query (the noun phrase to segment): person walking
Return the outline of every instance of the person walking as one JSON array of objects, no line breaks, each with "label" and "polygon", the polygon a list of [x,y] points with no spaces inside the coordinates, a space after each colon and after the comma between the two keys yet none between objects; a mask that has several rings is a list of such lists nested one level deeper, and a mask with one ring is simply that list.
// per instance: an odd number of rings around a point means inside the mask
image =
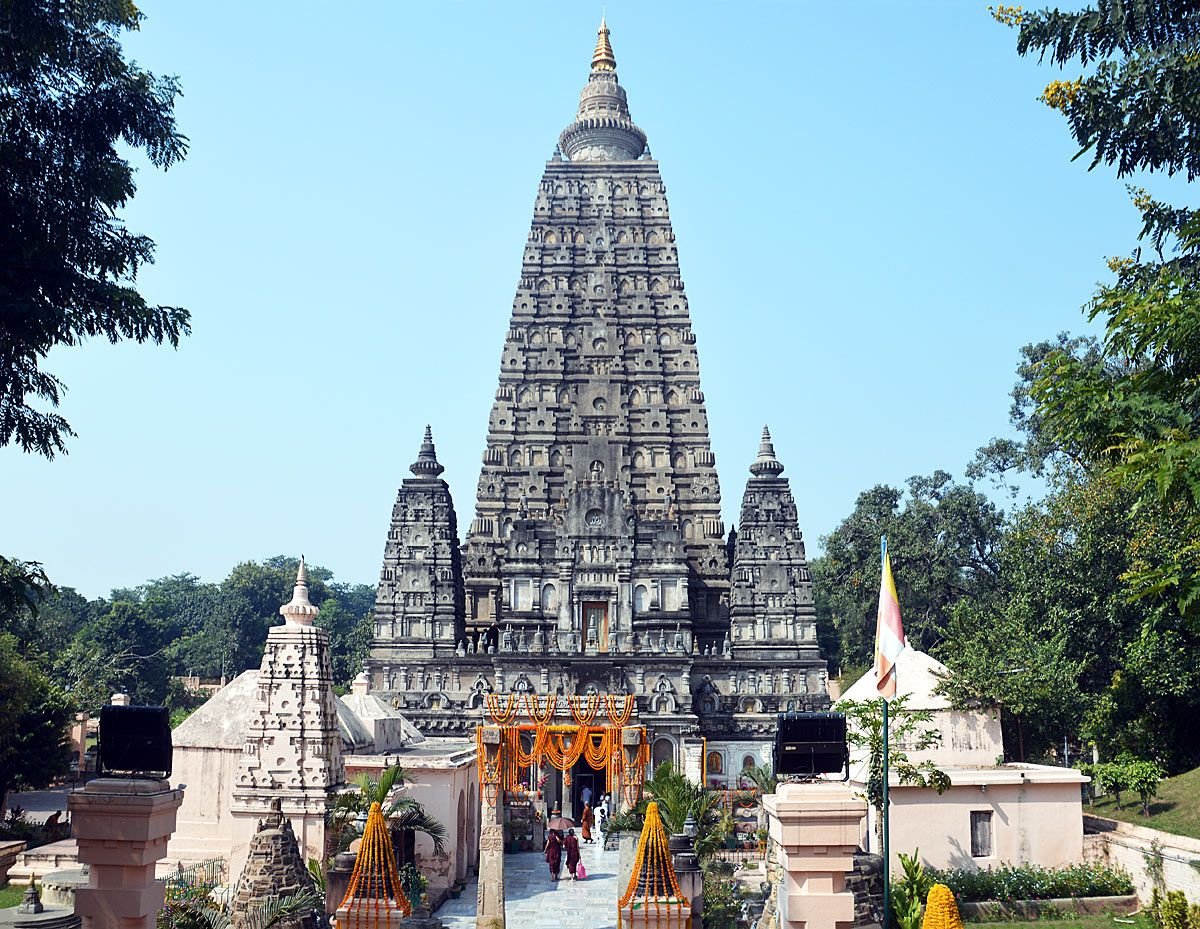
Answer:
[{"label": "person walking", "polygon": [[581,798],[582,802],[585,806],[591,803],[592,795],[592,789],[590,785],[585,785],[582,789]]},{"label": "person walking", "polygon": [[572,880],[576,880],[576,870],[580,860],[580,852],[578,840],[575,838],[574,829],[569,829],[565,837],[562,841],[562,847],[565,851],[567,869]]},{"label": "person walking", "polygon": [[585,844],[591,844],[593,840],[592,835],[592,830],[595,824],[595,817],[591,806],[585,803],[580,820],[582,838]]},{"label": "person walking", "polygon": [[550,830],[546,841],[545,856],[552,881],[558,881],[562,862],[563,842],[558,830]]}]

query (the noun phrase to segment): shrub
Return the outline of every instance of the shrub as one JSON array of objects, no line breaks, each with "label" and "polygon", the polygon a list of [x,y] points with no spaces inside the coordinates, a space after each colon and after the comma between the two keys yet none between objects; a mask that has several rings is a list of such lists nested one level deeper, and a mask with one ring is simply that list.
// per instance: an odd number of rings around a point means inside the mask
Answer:
[{"label": "shrub", "polygon": [[1083,863],[1063,868],[1054,869],[1031,865],[1003,865],[995,869],[976,870],[956,869],[947,870],[929,869],[931,879],[948,886],[958,899],[971,902],[990,900],[1006,901],[1080,897],[1128,895],[1134,892],[1132,881],[1123,869],[1095,863]]},{"label": "shrub", "polygon": [[420,904],[422,896],[428,888],[428,881],[412,863],[406,863],[399,871],[400,883],[408,900],[414,907]]},{"label": "shrub", "polygon": [[1170,891],[1161,899],[1159,908],[1162,929],[1188,929],[1188,904],[1183,891]]},{"label": "shrub", "polygon": [[710,871],[706,874],[703,882],[704,902],[704,924],[707,929],[736,929],[742,909],[743,895],[738,883],[734,880],[718,876]]},{"label": "shrub", "polygon": [[891,904],[893,913],[899,929],[920,929],[922,904],[927,897],[933,885],[933,880],[925,870],[917,848],[912,856],[898,853],[905,874],[902,880],[892,883]]}]

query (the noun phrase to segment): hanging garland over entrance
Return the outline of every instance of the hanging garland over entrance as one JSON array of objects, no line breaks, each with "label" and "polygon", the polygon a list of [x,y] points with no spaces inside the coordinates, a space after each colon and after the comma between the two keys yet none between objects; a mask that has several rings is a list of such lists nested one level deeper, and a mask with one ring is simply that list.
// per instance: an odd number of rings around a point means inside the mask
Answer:
[{"label": "hanging garland over entrance", "polygon": [[[480,789],[494,799],[499,792],[517,790],[525,773],[531,782],[536,769],[547,765],[563,772],[565,784],[570,784],[571,772],[581,758],[590,768],[606,771],[610,786],[622,792],[627,803],[633,804],[639,801],[651,750],[643,727],[628,727],[635,705],[634,696],[599,695],[569,696],[566,702],[575,725],[555,725],[550,722],[557,708],[557,696],[552,694],[541,699],[535,694],[508,694],[503,702],[498,694],[486,694],[484,700],[485,715],[500,729],[500,743],[492,761],[488,760],[483,740],[483,726],[476,729]],[[625,731],[637,732],[633,764],[628,764],[625,752]],[[593,721],[602,707],[610,724],[595,725]],[[513,724],[521,707],[531,722],[526,724]]]}]

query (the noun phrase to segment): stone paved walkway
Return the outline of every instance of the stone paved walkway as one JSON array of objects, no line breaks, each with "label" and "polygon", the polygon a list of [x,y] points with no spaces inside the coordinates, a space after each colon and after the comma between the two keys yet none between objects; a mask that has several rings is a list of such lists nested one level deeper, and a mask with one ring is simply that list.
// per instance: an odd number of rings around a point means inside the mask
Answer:
[{"label": "stone paved walkway", "polygon": [[[585,880],[576,882],[568,880],[564,864],[561,881],[555,883],[550,880],[548,868],[541,854],[533,852],[505,854],[506,921],[509,929],[616,929],[617,850],[604,851],[598,843],[581,846],[582,860],[589,874]],[[448,900],[435,914],[445,922],[447,929],[475,929],[476,883],[473,879],[457,900]]]}]

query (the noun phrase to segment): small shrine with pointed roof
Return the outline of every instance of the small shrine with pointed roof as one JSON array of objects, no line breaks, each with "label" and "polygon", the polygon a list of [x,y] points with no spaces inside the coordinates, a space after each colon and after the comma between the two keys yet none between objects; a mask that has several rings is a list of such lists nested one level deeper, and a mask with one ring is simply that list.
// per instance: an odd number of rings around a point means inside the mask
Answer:
[{"label": "small shrine with pointed roof", "polygon": [[[301,855],[296,836],[289,819],[283,815],[280,800],[274,800],[266,818],[259,822],[257,831],[251,840],[245,866],[238,881],[230,904],[232,929],[240,929],[248,924],[253,926],[250,914],[266,900],[310,892],[316,895],[316,886]],[[317,913],[313,912],[275,924],[282,929],[318,929]]]},{"label": "small shrine with pointed roof", "polygon": [[238,873],[245,858],[258,820],[273,812],[276,801],[290,819],[306,857],[324,856],[325,810],[331,790],[345,781],[337,700],[335,696],[328,631],[312,625],[320,610],[310,602],[306,564],[301,557],[291,600],[279,610],[285,621],[269,630],[244,737],[244,746],[232,792],[232,814],[243,826],[236,831],[230,873]]}]

